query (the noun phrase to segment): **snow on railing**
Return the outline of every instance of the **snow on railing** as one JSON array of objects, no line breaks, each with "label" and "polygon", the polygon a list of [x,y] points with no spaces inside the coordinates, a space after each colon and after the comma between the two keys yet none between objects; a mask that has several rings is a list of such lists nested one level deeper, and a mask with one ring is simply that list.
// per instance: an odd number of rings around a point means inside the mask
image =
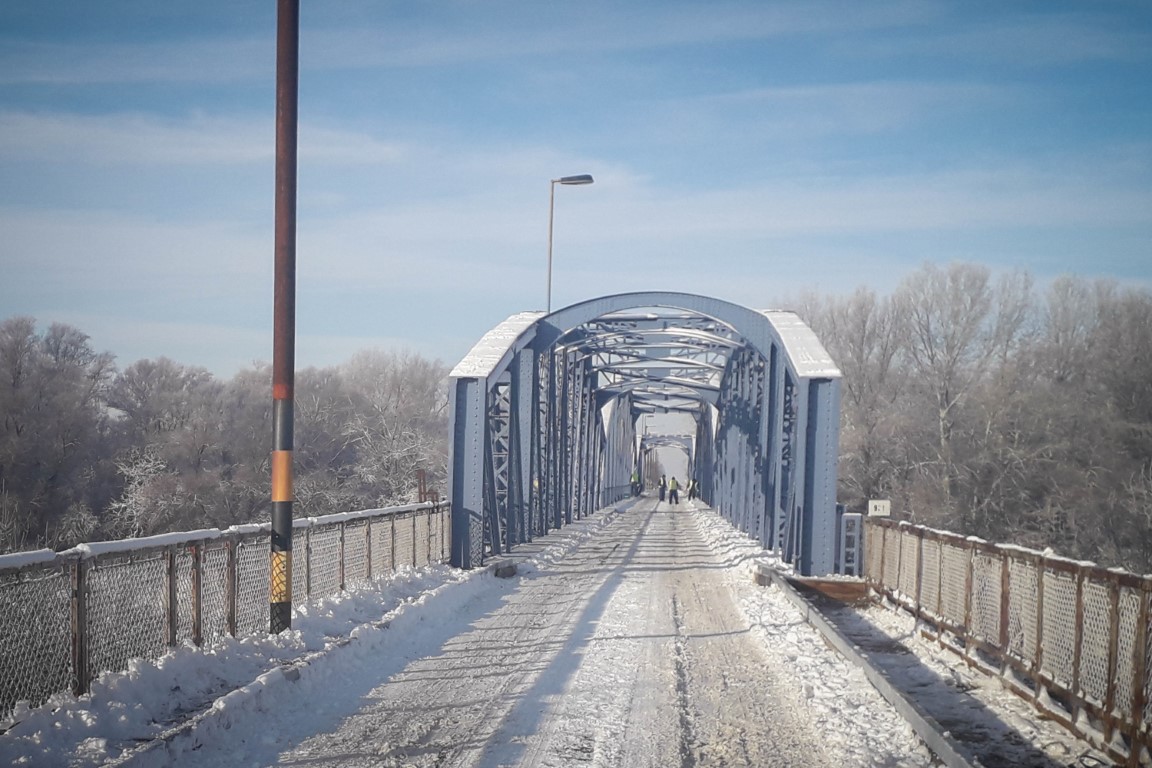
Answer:
[{"label": "snow on railing", "polygon": [[999,675],[1010,689],[1127,765],[1142,765],[1152,752],[1152,665],[1149,621],[1152,578],[1040,552],[874,517],[867,519],[865,542],[865,576],[871,587],[914,614],[922,623],[922,632],[986,673]]},{"label": "snow on railing", "polygon": [[[133,658],[155,659],[181,642],[199,645],[226,636],[238,637],[268,631],[270,524],[263,523],[80,545],[62,552],[42,550],[0,556],[0,724],[17,705],[37,707],[61,692],[81,695],[101,672],[125,670]],[[447,503],[425,503],[294,520],[293,535],[293,594],[299,599],[328,596],[403,566],[418,566],[447,561],[450,547],[450,509]]]}]

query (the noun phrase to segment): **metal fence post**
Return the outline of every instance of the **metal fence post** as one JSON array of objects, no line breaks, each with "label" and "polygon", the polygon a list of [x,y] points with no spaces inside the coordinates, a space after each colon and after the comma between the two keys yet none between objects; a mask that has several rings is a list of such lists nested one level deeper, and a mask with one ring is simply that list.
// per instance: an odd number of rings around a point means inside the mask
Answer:
[{"label": "metal fence post", "polygon": [[88,644],[87,609],[87,562],[79,557],[71,561],[71,576],[72,605],[71,616],[72,666],[75,677],[74,694],[78,696],[88,693],[89,676],[87,648]]},{"label": "metal fence post", "polygon": [[884,575],[886,571],[886,558],[888,554],[886,548],[886,539],[887,541],[886,528],[883,526],[878,526],[877,531],[879,533],[880,545],[880,556],[879,561],[880,565],[879,574],[876,575],[876,580],[883,588],[887,589],[889,585],[885,584]]},{"label": "metal fence post", "polygon": [[418,514],[412,513],[412,564],[414,568],[418,565],[417,554],[418,553],[417,546],[418,545],[417,526]]},{"label": "metal fence post", "polygon": [[[443,513],[438,503],[435,508],[437,523],[437,541],[436,545],[437,551],[437,563],[443,562],[443,556],[444,550],[443,546],[445,531],[445,524],[443,518]],[[525,517],[525,525],[529,527],[530,523]],[[530,537],[529,529],[526,526],[525,531]],[[529,537],[526,541],[531,541]]]},{"label": "metal fence post", "polygon": [[311,534],[312,530],[310,525],[305,530],[305,595],[310,598],[312,593],[311,584],[312,559]]},{"label": "metal fence post", "polygon": [[346,565],[345,561],[346,555],[346,522],[340,521],[338,528],[338,582],[340,591],[344,591],[346,581],[345,577],[346,569]]},{"label": "metal fence post", "polygon": [[[1038,680],[1041,674],[1044,661],[1043,654],[1044,650],[1045,578],[1047,570],[1045,564],[1046,557],[1042,552],[1036,560],[1037,576],[1037,595],[1036,610],[1035,645],[1033,663],[1033,673]],[[1036,684],[1032,703],[1037,703],[1040,698],[1042,685]]]},{"label": "metal fence post", "polygon": [[912,529],[917,540],[916,550],[915,583],[915,614],[918,618],[923,616],[921,601],[922,593],[923,559],[924,538],[922,529]]},{"label": "metal fence post", "polygon": [[1149,603],[1152,598],[1152,582],[1145,577],[1141,586],[1141,599],[1136,640],[1133,651],[1134,655],[1131,708],[1129,720],[1129,768],[1135,768],[1140,765],[1141,754],[1148,741],[1147,731],[1141,735],[1145,703],[1146,688],[1149,684],[1147,658],[1149,626]]},{"label": "metal fence post", "polygon": [[967,554],[967,564],[965,576],[964,615],[963,637],[964,645],[964,657],[968,660],[971,649],[972,595],[974,580],[974,556],[976,544],[975,540],[965,539]]},{"label": "metal fence post", "polygon": [[1114,711],[1117,667],[1118,661],[1119,607],[1120,585],[1117,574],[1109,572],[1107,577],[1109,588],[1109,630],[1107,668],[1107,680],[1106,695],[1104,705],[1104,739],[1109,742],[1113,739],[1115,729],[1115,715]]},{"label": "metal fence post", "polygon": [[[443,551],[444,531],[445,527],[444,523],[442,510],[438,502],[434,506],[434,512],[437,523],[437,540],[436,551],[437,557],[436,562],[439,563],[443,562]],[[525,533],[530,536],[528,528],[531,524],[526,521],[526,526]]]},{"label": "metal fence post", "polygon": [[1006,663],[1009,645],[1009,633],[1008,629],[1009,619],[1010,559],[1008,553],[997,547],[997,552],[1000,558],[1001,564],[999,620],[999,634],[998,641],[1002,662]]},{"label": "metal fence post", "polygon": [[373,522],[372,518],[367,518],[365,528],[365,556],[366,560],[365,567],[366,580],[370,582],[373,578],[372,555],[372,528]]},{"label": "metal fence post", "polygon": [[[1083,587],[1085,576],[1085,568],[1081,565],[1077,565],[1075,578],[1076,586],[1075,615],[1073,666],[1071,678],[1071,689],[1076,703],[1074,705],[1077,710],[1083,710],[1083,693],[1080,683],[1081,652],[1083,639],[1084,605],[1083,594]],[[1073,718],[1074,723],[1079,715],[1079,711],[1073,711]]]},{"label": "metal fence post", "polygon": [[943,617],[944,568],[944,545],[942,539],[934,538],[936,545],[937,579],[937,596],[935,610],[936,617]]},{"label": "metal fence post", "polygon": [[236,555],[237,543],[236,539],[228,539],[226,543],[225,601],[225,618],[228,636],[236,637],[237,631],[237,559]]},{"label": "metal fence post", "polygon": [[896,565],[896,582],[893,586],[894,592],[899,592],[903,574],[904,565],[903,550],[904,552],[903,539],[905,535],[903,528],[905,522],[901,521],[895,528],[897,534],[896,541],[897,546],[896,553],[897,564]]},{"label": "metal fence post", "polygon": [[167,602],[166,611],[167,645],[174,648],[178,643],[177,581],[176,546],[169,546],[166,551],[167,565]]},{"label": "metal fence post", "polygon": [[191,584],[192,592],[192,640],[195,646],[201,646],[203,641],[202,566],[205,548],[203,544],[195,544],[191,546],[192,560]]}]

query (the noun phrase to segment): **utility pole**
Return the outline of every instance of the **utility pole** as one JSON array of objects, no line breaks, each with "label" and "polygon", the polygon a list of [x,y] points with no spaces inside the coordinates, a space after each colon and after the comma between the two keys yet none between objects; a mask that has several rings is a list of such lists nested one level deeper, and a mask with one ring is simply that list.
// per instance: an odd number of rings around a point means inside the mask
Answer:
[{"label": "utility pole", "polygon": [[292,589],[293,447],[294,350],[295,342],[296,218],[299,0],[278,0],[277,25],[275,216],[275,267],[273,381],[273,449],[271,455],[271,485],[272,519],[270,565],[270,633],[277,634],[291,627]]}]

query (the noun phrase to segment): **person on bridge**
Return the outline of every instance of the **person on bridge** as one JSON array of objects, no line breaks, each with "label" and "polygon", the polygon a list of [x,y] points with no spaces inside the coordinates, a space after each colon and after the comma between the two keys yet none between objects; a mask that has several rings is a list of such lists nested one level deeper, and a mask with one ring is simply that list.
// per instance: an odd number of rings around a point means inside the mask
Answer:
[{"label": "person on bridge", "polygon": [[641,493],[640,477],[637,471],[633,471],[631,476],[632,494],[638,497]]},{"label": "person on bridge", "polygon": [[673,476],[669,481],[668,485],[669,499],[669,503],[674,505],[678,504],[678,487],[679,487],[677,479]]},{"label": "person on bridge", "polygon": [[698,495],[698,484],[694,477],[688,481],[687,493],[689,500],[694,500]]},{"label": "person on bridge", "polygon": [[665,476],[661,475],[659,480],[658,487],[658,491],[659,501],[664,501],[667,487]]}]

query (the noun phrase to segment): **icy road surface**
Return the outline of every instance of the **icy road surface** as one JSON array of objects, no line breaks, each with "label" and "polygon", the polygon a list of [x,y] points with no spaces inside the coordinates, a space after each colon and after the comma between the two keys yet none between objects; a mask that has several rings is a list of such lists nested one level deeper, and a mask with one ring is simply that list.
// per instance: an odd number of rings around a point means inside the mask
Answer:
[{"label": "icy road surface", "polygon": [[[344,697],[356,707],[345,714],[322,711],[336,705],[338,691],[328,691],[318,704],[315,721],[332,724],[315,732],[292,733],[306,722],[271,713],[266,724],[247,717],[245,741],[223,746],[232,764],[303,766],[797,766],[929,765],[929,756],[907,727],[856,671],[823,646],[813,631],[784,609],[780,616],[746,615],[733,590],[756,590],[738,552],[715,551],[702,532],[697,512],[644,499],[625,512],[613,513],[599,531],[555,563],[526,564],[497,599],[482,595],[460,607],[458,633],[418,652],[398,671],[372,681],[373,665],[364,664]],[[222,757],[209,741],[196,751],[207,765]],[[386,642],[379,648],[382,660],[391,654]],[[796,663],[813,654],[819,662]],[[271,745],[288,747],[270,756]],[[196,759],[186,752],[179,764]]]},{"label": "icy road surface", "polygon": [[281,758],[280,764],[350,766],[389,764],[484,766],[565,766],[579,764],[664,767],[677,765],[830,766],[818,729],[804,711],[801,685],[766,654],[728,594],[721,559],[702,544],[689,512],[648,506],[627,513],[563,561],[524,580],[499,609],[475,620],[470,629],[372,691],[364,708],[331,733],[318,734]]}]

